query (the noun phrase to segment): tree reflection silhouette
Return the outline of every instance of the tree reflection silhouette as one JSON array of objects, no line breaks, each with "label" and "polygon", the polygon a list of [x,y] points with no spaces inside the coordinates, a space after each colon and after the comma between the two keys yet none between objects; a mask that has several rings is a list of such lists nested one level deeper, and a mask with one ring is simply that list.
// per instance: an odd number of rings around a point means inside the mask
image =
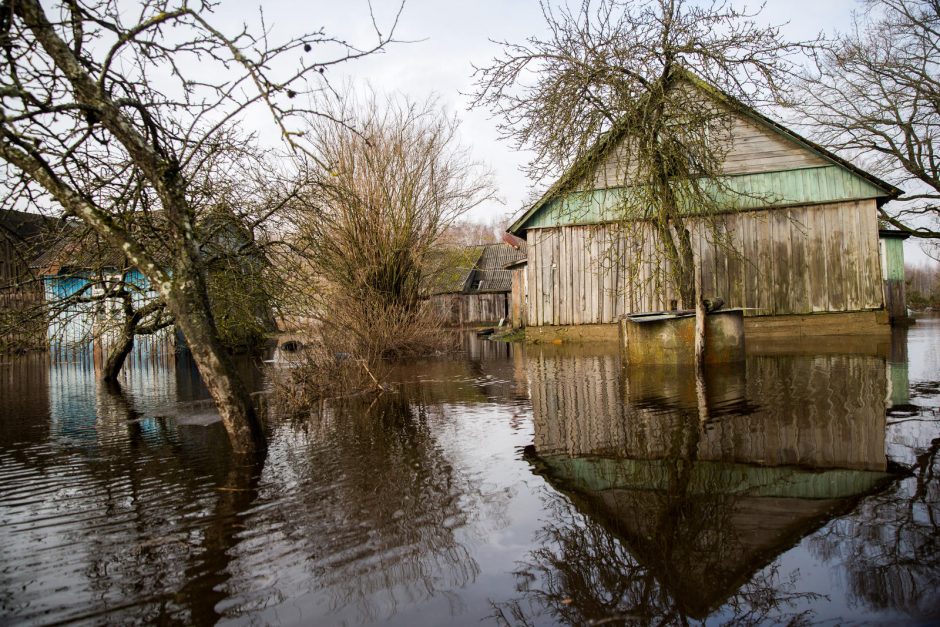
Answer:
[{"label": "tree reflection silhouette", "polygon": [[[469,521],[482,509],[503,507],[499,495],[484,495],[476,484],[457,470],[435,438],[432,423],[433,408],[415,401],[404,391],[372,398],[355,398],[329,404],[315,414],[277,422],[261,489],[263,503],[277,503],[276,507],[261,506],[253,515],[251,527],[272,530],[273,538],[231,566],[236,572],[227,594],[244,599],[236,604],[239,612],[276,606],[281,600],[309,595],[300,605],[325,605],[340,621],[369,622],[393,616],[401,604],[412,605],[438,595],[446,596],[453,612],[460,612],[459,600],[448,594],[474,581],[481,569],[461,540]],[[251,599],[252,579],[275,552],[282,572],[269,574],[271,594]]]},{"label": "tree reflection silhouette", "polygon": [[866,500],[852,515],[833,521],[812,539],[811,547],[820,558],[830,562],[839,562],[844,569],[850,593],[856,602],[873,609],[896,609],[918,620],[937,619],[940,615],[940,458],[940,438],[934,440],[928,449],[917,456],[909,477],[892,486],[888,491]]}]

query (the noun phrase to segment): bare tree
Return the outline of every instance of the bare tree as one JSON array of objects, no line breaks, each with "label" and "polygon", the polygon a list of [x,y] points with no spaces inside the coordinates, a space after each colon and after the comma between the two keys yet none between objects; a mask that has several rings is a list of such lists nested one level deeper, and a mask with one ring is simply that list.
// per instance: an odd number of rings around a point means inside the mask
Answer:
[{"label": "bare tree", "polygon": [[755,15],[716,0],[704,4],[687,0],[585,0],[575,9],[553,7],[545,0],[541,5],[548,32],[545,37],[531,37],[521,44],[503,42],[503,52],[486,67],[478,68],[475,106],[488,106],[500,116],[503,135],[535,153],[527,171],[537,182],[567,172],[547,193],[554,196],[595,187],[589,176],[597,165],[597,156],[618,141],[626,144],[615,180],[600,182],[609,188],[630,180],[630,190],[613,196],[607,217],[630,229],[636,252],[643,250],[643,239],[653,243],[686,307],[692,305],[694,288],[693,253],[688,228],[688,216],[708,217],[721,209],[720,196],[734,192],[721,182],[722,165],[729,146],[732,102],[711,87],[749,104],[780,91],[782,80],[791,69],[789,56],[802,46],[783,41],[778,28],[757,24]]},{"label": "bare tree", "polygon": [[422,301],[422,289],[428,273],[429,254],[452,223],[465,212],[494,196],[489,176],[458,142],[458,120],[446,116],[433,101],[417,104],[400,99],[381,99],[373,95],[361,100],[350,99],[338,105],[332,116],[350,121],[355,130],[334,125],[324,119],[313,120],[310,131],[318,160],[329,165],[329,172],[313,177],[297,217],[300,246],[319,287],[313,307],[308,307],[324,326],[324,332],[339,332],[347,350],[368,361],[410,353],[433,328],[432,314]]},{"label": "bare tree", "polygon": [[857,15],[852,29],[820,48],[813,67],[804,73],[801,89],[790,103],[824,143],[851,156],[858,155],[869,159],[882,175],[908,190],[896,201],[880,209],[881,217],[888,223],[917,237],[940,238],[940,156],[935,145],[940,131],[940,0],[865,0],[865,11]]},{"label": "bare tree", "polygon": [[[311,92],[330,89],[321,76],[330,66],[366,55],[388,44],[390,35],[377,32],[374,46],[361,50],[317,31],[280,43],[273,43],[264,22],[256,33],[246,27],[231,35],[212,25],[214,5],[165,0],[148,0],[131,9],[111,0],[84,2],[66,0],[51,9],[34,0],[7,0],[0,5],[0,96],[0,157],[3,161],[7,203],[76,215],[120,251],[146,276],[184,334],[203,379],[217,405],[235,451],[250,452],[264,448],[264,435],[248,394],[223,347],[208,302],[206,259],[198,238],[191,182],[204,165],[203,157],[226,127],[241,122],[255,106],[268,110],[286,141],[297,150],[304,148],[292,125],[295,114],[318,115],[306,103]],[[140,239],[116,219],[127,211],[158,211],[165,215],[166,232],[157,245]]]}]

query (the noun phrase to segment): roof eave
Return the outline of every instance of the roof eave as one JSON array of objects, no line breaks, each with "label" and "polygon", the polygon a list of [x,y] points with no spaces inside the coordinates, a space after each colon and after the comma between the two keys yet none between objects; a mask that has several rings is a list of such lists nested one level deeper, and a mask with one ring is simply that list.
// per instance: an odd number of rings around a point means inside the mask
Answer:
[{"label": "roof eave", "polygon": [[[888,201],[898,198],[904,193],[901,189],[871,174],[818,144],[806,138],[759,112],[750,106],[717,88],[688,70],[683,70],[688,79],[708,94],[735,110],[768,127],[815,154],[844,168],[866,180],[886,193],[876,199],[879,208]],[[572,166],[518,219],[511,224],[507,231],[512,234],[518,236],[526,230],[525,225],[533,215],[555,196],[562,187],[568,183],[576,168]],[[604,150],[619,138],[620,133],[614,129],[595,144],[579,161],[583,161],[593,154]]]}]

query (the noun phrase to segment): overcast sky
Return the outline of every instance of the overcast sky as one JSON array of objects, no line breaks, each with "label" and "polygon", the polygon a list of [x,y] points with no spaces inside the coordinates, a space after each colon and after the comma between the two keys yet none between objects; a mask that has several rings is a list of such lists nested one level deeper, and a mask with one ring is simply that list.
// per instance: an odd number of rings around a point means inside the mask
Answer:
[{"label": "overcast sky", "polygon": [[[498,138],[495,122],[486,111],[468,111],[468,96],[473,86],[473,64],[484,65],[500,50],[491,40],[505,40],[516,42],[544,30],[538,0],[406,0],[396,32],[396,38],[415,42],[391,45],[384,53],[350,63],[331,71],[333,83],[340,84],[347,78],[359,83],[368,83],[381,92],[401,92],[416,100],[434,96],[462,121],[462,137],[477,159],[487,164],[494,173],[500,200],[477,210],[471,218],[488,220],[517,212],[530,195],[531,184],[519,170],[527,156]],[[375,39],[367,0],[346,0],[342,2],[307,2],[264,0],[263,5],[266,21],[276,33],[297,34],[324,27],[328,33],[365,46]],[[852,14],[860,5],[858,0],[767,0],[762,16],[769,23],[781,25],[787,38],[793,40],[812,38],[821,31],[829,32],[850,27]],[[227,20],[252,22],[257,14],[258,0],[224,0],[217,14]],[[392,0],[373,0],[377,24],[385,32],[400,4]],[[909,258],[921,259],[915,246],[910,246]],[[758,2],[749,2],[748,7],[759,6]]]}]

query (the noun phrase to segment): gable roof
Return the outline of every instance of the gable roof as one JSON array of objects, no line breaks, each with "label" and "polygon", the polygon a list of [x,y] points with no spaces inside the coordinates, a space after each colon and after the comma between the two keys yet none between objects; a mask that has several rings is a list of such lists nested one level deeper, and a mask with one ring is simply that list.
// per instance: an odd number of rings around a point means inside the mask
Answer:
[{"label": "gable roof", "polygon": [[491,292],[510,292],[512,285],[512,271],[506,268],[526,256],[526,251],[524,245],[515,248],[503,243],[485,245],[470,281],[470,292],[486,293]]},{"label": "gable roof", "polygon": [[428,292],[432,294],[461,293],[465,294],[482,293],[507,292],[511,291],[512,272],[506,267],[526,258],[525,242],[516,247],[503,243],[484,244],[446,251],[439,251],[436,264],[438,268],[430,273],[427,283]]},{"label": "gable roof", "polygon": [[[879,205],[900,195],[903,191],[862,169],[818,144],[806,138],[759,112],[752,107],[712,85],[688,70],[680,70],[685,79],[734,113],[739,115],[814,154],[823,160],[862,179],[878,191]],[[603,134],[579,160],[565,171],[562,175],[538,200],[510,225],[507,232],[517,235],[524,232],[532,218],[553,200],[561,196],[561,191],[569,186],[577,176],[582,175],[580,165],[599,159],[620,143],[626,132],[625,125],[615,124],[613,128]]]}]

